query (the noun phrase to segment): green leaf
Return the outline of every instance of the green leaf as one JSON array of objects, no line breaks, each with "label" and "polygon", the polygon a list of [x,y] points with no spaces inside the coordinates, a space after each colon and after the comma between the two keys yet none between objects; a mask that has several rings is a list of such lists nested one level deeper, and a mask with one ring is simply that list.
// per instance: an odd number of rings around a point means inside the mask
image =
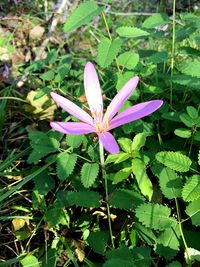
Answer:
[{"label": "green leaf", "polygon": [[83,25],[85,25],[89,23],[93,18],[97,16],[103,11],[103,7],[98,7],[94,1],[87,1],[85,2],[80,4],[73,12],[68,19],[64,25],[64,32],[66,32],[67,33],[72,31]]},{"label": "green leaf", "polygon": [[156,64],[167,61],[168,57],[168,53],[165,51],[161,51],[163,52],[157,52],[148,57],[148,62],[150,62]]},{"label": "green leaf", "polygon": [[180,120],[188,127],[192,127],[195,123],[195,122],[188,114],[184,113],[180,115]]},{"label": "green leaf", "polygon": [[131,52],[126,52],[122,54],[116,59],[118,60],[118,64],[130,70],[134,69],[138,63],[139,61],[139,55],[137,53]]},{"label": "green leaf", "polygon": [[109,154],[107,158],[106,159],[105,163],[106,165],[110,163],[116,163],[114,164],[120,163],[127,160],[129,157],[130,159],[130,155],[128,153],[120,152],[117,154]]},{"label": "green leaf", "polygon": [[148,36],[149,34],[149,33],[145,31],[135,27],[120,27],[116,29],[116,31],[119,35],[121,37],[136,38],[144,36]]},{"label": "green leaf", "polygon": [[161,189],[165,197],[169,198],[167,199],[172,199],[180,196],[181,194],[182,185],[182,181],[180,177],[172,170],[168,168],[163,168],[161,172],[160,172],[158,176]]},{"label": "green leaf", "polygon": [[186,213],[189,217],[190,215],[191,221],[192,219],[192,224],[196,226],[200,226],[200,206],[199,199],[197,200],[195,200],[188,205],[186,209]]},{"label": "green leaf", "polygon": [[188,179],[185,184],[183,188],[182,193],[183,200],[188,202],[189,201],[193,201],[199,198],[200,198],[200,175],[194,175]]},{"label": "green leaf", "polygon": [[132,141],[130,139],[122,137],[123,138],[120,138],[117,140],[121,148],[124,152],[129,153],[131,152],[131,145]]},{"label": "green leaf", "polygon": [[186,86],[192,89],[199,89],[200,83],[200,79],[196,77],[194,77],[187,75],[181,75],[177,74],[179,75],[173,75],[173,77],[171,77],[171,81],[174,83],[184,85],[182,86]]},{"label": "green leaf", "polygon": [[148,198],[150,201],[153,194],[153,187],[151,182],[148,176],[147,175],[146,171],[146,167],[144,163],[140,159],[136,159],[136,158],[132,160],[132,168],[133,174],[134,174],[137,181],[138,186],[140,189],[142,194]]},{"label": "green leaf", "polygon": [[94,183],[97,177],[99,170],[99,165],[96,163],[91,163],[93,164],[88,163],[84,163],[81,170],[81,181],[84,187],[87,188],[91,187]]},{"label": "green leaf", "polygon": [[110,200],[109,199],[109,203],[113,206],[117,208],[125,209],[129,209],[134,208],[143,203],[144,202],[144,198],[140,195],[134,191],[133,190],[117,189],[112,194],[112,196]]},{"label": "green leaf", "polygon": [[35,256],[31,255],[29,255],[25,256],[22,260],[21,258],[20,262],[21,263],[23,267],[40,267],[39,261],[38,260]]},{"label": "green leaf", "polygon": [[122,169],[116,173],[115,174],[113,180],[113,184],[116,184],[128,178],[132,172],[132,168],[131,167],[127,167]]},{"label": "green leaf", "polygon": [[80,147],[81,144],[83,140],[83,135],[81,134],[75,134],[77,135],[72,134],[68,134],[66,137],[66,139],[67,145],[73,148],[77,148]]},{"label": "green leaf", "polygon": [[49,209],[45,212],[44,219],[48,224],[48,227],[49,229],[54,227],[59,224],[69,226],[69,220],[70,220],[69,216],[64,209],[58,208],[54,208],[54,207]]},{"label": "green leaf", "polygon": [[134,138],[131,145],[131,151],[140,151],[140,150],[145,144],[147,135],[144,133],[138,133]]},{"label": "green leaf", "polygon": [[190,167],[190,166],[192,163],[192,161],[188,157],[184,155],[179,152],[174,152],[171,151],[167,152],[159,152],[156,154],[156,158],[159,162],[163,164],[167,167],[169,167],[169,168],[179,172],[185,172],[189,171]]},{"label": "green leaf", "polygon": [[33,149],[33,150],[29,156],[28,159],[28,163],[33,163],[49,154],[49,153],[56,152],[58,149],[60,145],[59,141],[58,141],[55,139],[47,136],[47,134],[42,132],[36,131],[31,131],[29,134],[30,143]]},{"label": "green leaf", "polygon": [[[42,259],[42,263],[41,267],[54,267],[56,266],[56,262],[57,256],[58,253],[56,248],[48,248],[47,253],[46,252]],[[57,242],[57,241],[58,240],[54,241]]]},{"label": "green leaf", "polygon": [[171,227],[164,230],[160,235],[157,240],[158,243],[164,245],[162,246],[168,247],[174,250],[179,250],[180,242],[179,244],[180,231],[178,223],[175,220],[171,222]]},{"label": "green leaf", "polygon": [[189,129],[185,128],[179,128],[174,131],[175,135],[176,135],[182,138],[190,138],[192,133],[193,132]]},{"label": "green leaf", "polygon": [[199,149],[198,158],[198,163],[200,166],[200,151]]},{"label": "green leaf", "polygon": [[157,204],[153,204],[149,203],[147,204],[145,203],[136,208],[136,216],[139,220],[141,222],[147,227],[149,227],[155,230],[161,230],[159,231],[165,230],[165,229],[170,227],[171,225],[170,210],[167,206],[165,206]]},{"label": "green leaf", "polygon": [[45,170],[39,174],[38,175],[34,177],[35,188],[41,196],[42,195],[47,195],[47,193],[53,189],[54,189],[55,185],[55,181],[54,180],[49,174],[47,171],[48,170]]},{"label": "green leaf", "polygon": [[126,267],[136,267],[136,265],[135,265],[131,262],[129,260],[117,259],[110,259],[104,263],[103,266],[104,267],[123,267],[121,266]]},{"label": "green leaf", "polygon": [[155,27],[166,25],[164,24],[168,23],[168,19],[167,15],[161,13],[157,13],[155,14],[154,14],[146,19],[145,20],[142,25],[143,27],[148,28],[157,28]]},{"label": "green leaf", "polygon": [[61,152],[57,157],[56,164],[56,171],[57,175],[61,181],[63,181],[70,175],[71,175],[75,167],[76,161],[77,163],[77,158],[76,154],[69,154],[66,150],[65,152]]},{"label": "green leaf", "polygon": [[185,74],[187,75],[191,75],[191,76],[200,78],[200,63],[199,61],[195,61],[193,62],[189,62],[185,63],[180,66],[180,71]]},{"label": "green leaf", "polygon": [[187,106],[186,109],[189,116],[193,119],[197,119],[198,117],[198,113],[197,109],[192,106]]},{"label": "green leaf", "polygon": [[98,46],[98,53],[97,60],[98,64],[102,67],[108,67],[112,62],[117,55],[120,50],[122,42],[121,41],[119,38],[115,39],[111,41],[111,40],[105,37],[103,37],[100,42]]},{"label": "green leaf", "polygon": [[174,261],[172,262],[165,267],[182,267],[181,263],[178,262],[178,261]]},{"label": "green leaf", "polygon": [[67,192],[66,194],[66,198],[70,206],[71,205],[77,205],[82,207],[91,208],[91,207],[98,208],[100,205],[100,197],[98,193],[94,191],[79,191],[77,192]]},{"label": "green leaf", "polygon": [[54,79],[55,72],[52,70],[50,70],[46,72],[41,75],[41,76],[39,77],[45,81],[50,81]]},{"label": "green leaf", "polygon": [[[190,260],[188,257],[187,253],[184,254],[187,264],[189,264],[189,262],[197,261],[200,262],[200,251],[196,249],[192,248],[188,248],[188,253],[190,256]],[[195,262],[194,265],[196,265]]]},{"label": "green leaf", "polygon": [[105,231],[99,231],[97,232],[91,232],[87,240],[89,244],[92,248],[94,252],[101,254],[103,254],[105,252],[108,240],[109,240],[109,232]]}]

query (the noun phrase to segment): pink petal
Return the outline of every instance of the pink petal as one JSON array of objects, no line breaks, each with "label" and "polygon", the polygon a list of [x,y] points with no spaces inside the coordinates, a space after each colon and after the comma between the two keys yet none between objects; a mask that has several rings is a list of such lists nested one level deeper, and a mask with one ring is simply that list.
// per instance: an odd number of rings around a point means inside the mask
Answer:
[{"label": "pink petal", "polygon": [[75,117],[83,121],[92,125],[93,124],[93,120],[91,116],[75,104],[67,99],[53,92],[52,91],[51,96],[56,103],[63,109]]},{"label": "pink petal", "polygon": [[62,133],[69,134],[87,134],[93,132],[95,132],[95,128],[92,126],[88,124],[80,122],[50,122],[51,127],[57,131]]},{"label": "pink petal", "polygon": [[131,122],[149,115],[155,111],[159,108],[160,108],[163,103],[163,101],[161,100],[154,100],[150,101],[138,104],[127,109],[116,116],[110,121],[109,126],[109,130],[120,126],[121,125]]},{"label": "pink petal", "polygon": [[121,107],[123,104],[134,90],[136,87],[138,83],[139,79],[136,75],[135,77],[131,78],[122,88],[113,99],[108,107],[106,112],[104,116],[104,121],[106,120],[110,121],[118,111]]},{"label": "pink petal", "polygon": [[98,133],[98,136],[100,141],[104,147],[107,151],[113,154],[115,154],[119,152],[119,147],[115,139],[112,134],[108,132],[103,132],[105,133]]},{"label": "pink petal", "polygon": [[85,64],[84,77],[84,85],[86,96],[91,112],[93,112],[97,114],[102,111],[103,111],[103,106],[102,95],[99,81],[98,76],[95,69],[93,64],[91,62],[87,62],[86,66]]}]

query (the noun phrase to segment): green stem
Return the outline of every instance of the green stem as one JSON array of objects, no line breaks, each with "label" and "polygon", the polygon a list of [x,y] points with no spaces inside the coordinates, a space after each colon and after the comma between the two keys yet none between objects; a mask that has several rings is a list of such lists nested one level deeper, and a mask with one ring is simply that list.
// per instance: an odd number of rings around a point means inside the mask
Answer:
[{"label": "green stem", "polygon": [[[171,79],[173,75],[174,64],[174,60],[175,48],[175,23],[176,7],[176,0],[173,0],[173,28],[172,41],[171,62]],[[172,82],[171,80],[170,89],[170,105],[172,109],[173,90],[172,87]]]},{"label": "green stem", "polygon": [[189,264],[188,265],[189,267],[192,266],[191,263],[191,259],[187,244],[185,239],[183,231],[182,226],[181,216],[178,202],[176,198],[175,197],[176,211],[177,209],[178,222],[179,228],[183,242],[185,249],[186,253],[188,257]]},{"label": "green stem", "polygon": [[102,176],[105,182],[105,186],[106,200],[107,211],[108,221],[110,236],[113,250],[115,248],[113,236],[112,229],[111,220],[110,211],[110,207],[108,201],[109,197],[108,199],[108,184],[106,172],[105,168],[104,151],[103,145],[102,145],[100,141],[99,142],[99,147],[100,161],[102,172]]}]

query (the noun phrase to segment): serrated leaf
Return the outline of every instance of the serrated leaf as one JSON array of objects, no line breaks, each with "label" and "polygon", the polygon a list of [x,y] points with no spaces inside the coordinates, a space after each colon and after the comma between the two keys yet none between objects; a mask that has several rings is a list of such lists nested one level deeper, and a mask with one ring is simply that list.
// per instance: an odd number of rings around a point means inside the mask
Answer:
[{"label": "serrated leaf", "polygon": [[168,18],[167,15],[161,13],[157,13],[155,14],[154,14],[146,19],[145,20],[142,25],[143,27],[148,28],[154,28],[158,26],[162,26],[166,24],[168,22]]},{"label": "serrated leaf", "polygon": [[200,198],[200,175],[194,175],[188,179],[185,184],[183,188],[182,193],[183,200],[189,202],[189,201],[193,201],[199,198]]},{"label": "serrated leaf", "polygon": [[111,40],[105,37],[103,37],[100,42],[98,46],[98,53],[97,60],[98,64],[102,67],[108,67],[112,62],[117,55],[120,50],[122,42],[121,41],[119,38],[115,39],[111,41]]},{"label": "serrated leaf", "polygon": [[57,157],[56,164],[56,172],[60,180],[63,181],[70,175],[71,175],[75,167],[76,161],[77,163],[77,158],[76,154],[69,154],[66,150],[65,152],[61,152]]},{"label": "serrated leaf", "polygon": [[93,18],[97,16],[102,12],[104,8],[102,7],[98,7],[94,1],[87,1],[83,3],[82,3],[75,9],[66,22],[64,26],[64,32],[68,33],[83,25],[85,25],[89,23]]},{"label": "serrated leaf", "polygon": [[169,198],[167,199],[172,199],[180,196],[181,194],[182,185],[182,181],[180,177],[172,170],[168,168],[163,168],[161,172],[160,172],[158,176],[161,189],[165,197]]},{"label": "serrated leaf", "polygon": [[55,139],[47,136],[47,134],[42,132],[37,131],[33,131],[29,133],[29,135],[30,143],[33,149],[33,150],[29,156],[28,161],[28,163],[33,163],[49,154],[49,153],[56,152],[58,149],[60,145],[59,141],[58,141]]},{"label": "serrated leaf", "polygon": [[75,134],[77,135],[72,134],[68,134],[66,137],[66,139],[67,145],[73,148],[77,148],[80,147],[81,144],[83,140],[83,135],[81,134]]},{"label": "serrated leaf", "polygon": [[71,205],[77,205],[82,207],[91,208],[91,207],[98,208],[100,205],[100,197],[98,193],[94,191],[79,191],[77,192],[67,192],[66,194],[66,198],[70,206]]},{"label": "serrated leaf", "polygon": [[189,62],[185,63],[180,66],[180,71],[185,74],[188,75],[189,75],[200,78],[200,63],[199,61],[195,61],[193,62]]},{"label": "serrated leaf", "polygon": [[116,59],[118,60],[118,64],[130,70],[134,69],[138,63],[139,61],[139,55],[137,53],[131,52],[126,52],[122,54]]},{"label": "serrated leaf", "polygon": [[171,81],[174,83],[184,85],[182,86],[187,86],[187,87],[195,89],[199,89],[200,85],[200,79],[196,77],[194,77],[187,75],[182,75],[184,74],[180,75],[179,74],[177,75],[173,75],[173,77],[171,77]]},{"label": "serrated leaf", "polygon": [[117,208],[126,209],[134,208],[138,206],[139,205],[144,202],[144,198],[140,195],[134,191],[132,190],[118,189],[120,190],[115,190],[112,195],[111,200],[110,198],[109,203],[113,206]]},{"label": "serrated leaf", "polygon": [[153,194],[153,187],[151,182],[148,176],[147,175],[146,171],[146,167],[144,163],[140,159],[136,159],[136,158],[132,160],[132,168],[133,174],[134,174],[137,181],[138,186],[140,189],[142,194],[148,198],[150,201]]},{"label": "serrated leaf", "polygon": [[131,152],[131,145],[132,141],[128,138],[121,137],[123,138],[120,138],[117,140],[121,148],[124,152],[129,153]]},{"label": "serrated leaf", "polygon": [[145,145],[147,134],[143,133],[138,133],[134,138],[131,145],[131,150],[134,151],[138,151]]},{"label": "serrated leaf", "polygon": [[135,27],[120,27],[116,29],[116,31],[119,35],[119,36],[123,37],[134,38],[145,36],[148,36],[149,34],[148,32]]},{"label": "serrated leaf", "polygon": [[88,163],[84,163],[81,170],[81,181],[84,187],[87,188],[91,187],[94,183],[97,177],[99,170],[99,165],[96,163],[91,163],[93,164]]},{"label": "serrated leaf", "polygon": [[105,231],[99,231],[97,232],[91,232],[87,240],[89,244],[92,248],[94,252],[101,254],[103,254],[105,252],[108,240],[109,240],[109,232]]},{"label": "serrated leaf", "polygon": [[190,129],[186,128],[179,128],[174,131],[175,135],[176,135],[182,138],[190,138],[192,133],[192,131]]},{"label": "serrated leaf", "polygon": [[178,261],[174,261],[172,262],[165,267],[182,267],[181,263],[178,262]]},{"label": "serrated leaf", "polygon": [[128,178],[132,172],[132,168],[131,167],[127,167],[122,169],[116,173],[115,174],[113,180],[113,184],[116,184]]},{"label": "serrated leaf", "polygon": [[151,229],[144,226],[140,223],[135,223],[135,226],[138,237],[142,240],[142,242],[146,243],[151,246],[153,246],[155,243],[157,238],[156,237],[154,233]]},{"label": "serrated leaf", "polygon": [[190,215],[191,221],[192,219],[192,224],[196,226],[200,226],[200,204],[199,199],[197,200],[195,200],[188,205],[186,209],[186,213],[189,217]]},{"label": "serrated leaf", "polygon": [[180,172],[185,172],[189,171],[190,167],[190,166],[192,163],[192,162],[189,157],[188,157],[184,155],[179,152],[174,152],[171,151],[167,152],[158,152],[156,155],[156,159],[161,163],[173,170]]},{"label": "serrated leaf", "polygon": [[147,227],[149,227],[155,230],[165,230],[165,229],[170,227],[171,225],[170,210],[168,207],[161,205],[157,204],[153,204],[149,203],[147,204],[145,203],[136,208],[136,216],[139,220],[141,222]]},{"label": "serrated leaf", "polygon": [[172,220],[171,222],[171,226],[172,227],[168,228],[161,233],[157,240],[158,243],[164,245],[162,246],[168,247],[174,250],[179,250],[180,242],[179,244],[180,230],[178,223],[174,220]]},{"label": "serrated leaf", "polygon": [[126,267],[135,267],[137,266],[133,265],[133,263],[127,260],[121,259],[110,259],[104,263],[103,266],[104,267],[123,267],[121,266]]}]

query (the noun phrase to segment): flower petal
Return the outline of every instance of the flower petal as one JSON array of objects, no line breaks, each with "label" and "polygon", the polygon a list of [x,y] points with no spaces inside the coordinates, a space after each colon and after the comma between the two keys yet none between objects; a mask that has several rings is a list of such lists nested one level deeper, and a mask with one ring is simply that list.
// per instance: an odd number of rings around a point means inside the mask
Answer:
[{"label": "flower petal", "polygon": [[52,91],[51,96],[56,103],[63,109],[69,113],[82,121],[83,121],[92,125],[93,124],[93,120],[91,116],[90,115],[75,104],[69,100],[53,92]]},{"label": "flower petal", "polygon": [[131,122],[149,115],[155,111],[159,108],[160,108],[163,103],[163,101],[161,100],[154,100],[150,101],[138,104],[127,109],[116,116],[110,121],[109,126],[109,130],[120,126],[121,125]]},{"label": "flower petal", "polygon": [[105,133],[98,133],[98,136],[100,141],[104,147],[107,151],[113,154],[117,154],[119,151],[119,147],[115,139],[112,134],[108,132],[103,132]]},{"label": "flower petal", "polygon": [[92,126],[88,124],[80,122],[50,122],[51,127],[57,131],[62,133],[69,134],[87,134],[93,132],[95,132],[95,128]]},{"label": "flower petal", "polygon": [[104,121],[106,120],[110,121],[118,111],[121,107],[123,104],[134,90],[136,87],[138,83],[139,79],[140,78],[136,76],[132,78],[122,87],[122,88],[116,95],[111,102],[108,107],[106,112],[104,116]]},{"label": "flower petal", "polygon": [[86,66],[85,64],[84,77],[84,85],[86,96],[91,112],[98,114],[98,113],[103,111],[103,106],[102,95],[99,81],[98,76],[95,69],[93,64],[91,62],[87,62]]}]

